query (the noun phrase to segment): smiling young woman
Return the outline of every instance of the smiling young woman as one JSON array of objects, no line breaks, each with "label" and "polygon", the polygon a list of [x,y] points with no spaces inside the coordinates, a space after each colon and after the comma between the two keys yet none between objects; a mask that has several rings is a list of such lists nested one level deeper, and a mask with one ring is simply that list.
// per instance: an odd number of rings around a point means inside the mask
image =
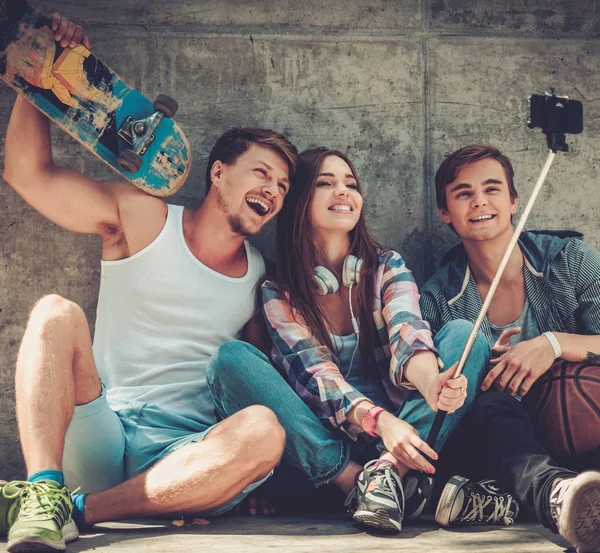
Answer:
[{"label": "smiling young woman", "polygon": [[[262,312],[272,343],[270,359],[248,344],[239,342],[223,345],[211,362],[208,380],[218,410],[224,417],[255,403],[273,409],[287,434],[285,461],[296,468],[294,480],[307,480],[316,487],[331,482],[348,495],[346,503],[356,522],[399,532],[404,518],[416,518],[425,506],[435,470],[431,461],[467,410],[486,372],[490,349],[484,338],[479,336],[462,377],[450,379],[473,324],[456,320],[433,340],[427,323],[420,317],[418,289],[399,252],[382,249],[369,233],[364,219],[361,184],[351,160],[342,152],[318,147],[301,153],[290,190],[278,219],[276,276],[262,285]],[[306,495],[311,486],[300,486],[288,476],[278,481],[279,498],[295,506],[299,486]],[[419,436],[426,436],[438,408],[453,413],[445,421],[436,443],[431,448]],[[515,504],[500,496],[489,499],[490,506],[501,509],[503,521],[515,516]],[[411,468],[420,470],[418,482],[405,482],[401,482]]]}]

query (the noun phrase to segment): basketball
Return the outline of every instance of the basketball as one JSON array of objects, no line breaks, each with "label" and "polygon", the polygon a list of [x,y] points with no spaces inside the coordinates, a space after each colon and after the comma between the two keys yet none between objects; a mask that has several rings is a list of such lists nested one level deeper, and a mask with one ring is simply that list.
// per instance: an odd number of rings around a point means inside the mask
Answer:
[{"label": "basketball", "polygon": [[571,458],[600,449],[600,366],[583,363],[576,363],[559,360],[541,377],[537,381],[523,399],[524,404],[527,408],[532,418],[538,438],[551,456],[558,459]]}]

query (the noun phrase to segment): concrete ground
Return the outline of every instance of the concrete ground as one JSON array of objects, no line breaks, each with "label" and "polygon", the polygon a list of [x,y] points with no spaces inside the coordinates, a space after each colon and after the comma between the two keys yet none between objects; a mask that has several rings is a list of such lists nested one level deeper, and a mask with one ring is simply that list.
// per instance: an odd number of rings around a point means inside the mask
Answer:
[{"label": "concrete ground", "polygon": [[68,545],[67,551],[71,553],[89,551],[161,553],[176,552],[262,553],[266,551],[291,552],[352,552],[369,553],[388,551],[396,553],[422,551],[428,553],[472,552],[501,553],[559,553],[569,549],[569,544],[540,525],[533,523],[521,523],[515,526],[498,528],[471,528],[450,531],[442,529],[430,519],[406,526],[400,535],[370,534],[355,526],[343,516],[254,517],[233,515],[211,520],[209,525],[176,527],[169,521],[141,521],[133,523],[115,523],[98,525],[93,533],[83,535],[79,540]]}]

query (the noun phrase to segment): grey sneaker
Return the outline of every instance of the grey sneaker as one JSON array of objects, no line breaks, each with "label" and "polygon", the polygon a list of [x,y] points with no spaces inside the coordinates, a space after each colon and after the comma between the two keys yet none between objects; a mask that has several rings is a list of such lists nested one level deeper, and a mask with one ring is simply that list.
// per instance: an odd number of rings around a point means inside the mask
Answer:
[{"label": "grey sneaker", "polygon": [[565,479],[557,479],[551,490],[550,497],[550,510],[559,532],[563,537],[573,544],[578,553],[586,553],[600,549],[600,472],[592,471],[580,474],[576,477]]},{"label": "grey sneaker", "polygon": [[519,506],[517,502],[511,495],[500,490],[497,483],[492,480],[484,480],[477,482],[455,474],[447,483],[440,498],[436,511],[435,519],[441,526],[448,527],[477,524],[510,525],[514,523],[519,511]]},{"label": "grey sneaker", "polygon": [[353,520],[359,523],[382,530],[398,532],[401,530],[404,510],[404,494],[401,479],[390,462],[375,460],[366,464],[357,481],[356,490],[356,509],[353,515]]}]

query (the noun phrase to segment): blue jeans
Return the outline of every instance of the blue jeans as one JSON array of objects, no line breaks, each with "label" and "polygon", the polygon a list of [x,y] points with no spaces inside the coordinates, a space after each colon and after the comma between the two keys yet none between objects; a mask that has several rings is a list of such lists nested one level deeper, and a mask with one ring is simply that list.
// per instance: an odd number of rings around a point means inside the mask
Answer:
[{"label": "blue jeans", "polygon": [[[224,418],[252,405],[263,405],[274,411],[286,432],[287,438],[283,460],[301,470],[315,487],[335,479],[346,467],[350,458],[362,463],[378,457],[383,447],[381,440],[353,442],[349,437],[335,433],[324,426],[321,422],[270,363],[267,357],[251,345],[240,341],[232,341],[222,345],[210,361],[207,374],[207,380],[218,413]],[[468,411],[477,394],[487,370],[490,354],[490,347],[484,336],[480,332],[463,372],[468,380],[467,398],[463,407],[445,418],[434,448],[438,452],[461,419]],[[448,323],[436,335],[434,342],[446,369],[453,365],[459,358],[473,326],[468,321],[456,320]],[[395,414],[416,428],[422,438],[426,438],[433,421],[435,414],[418,391],[412,391]]]}]

